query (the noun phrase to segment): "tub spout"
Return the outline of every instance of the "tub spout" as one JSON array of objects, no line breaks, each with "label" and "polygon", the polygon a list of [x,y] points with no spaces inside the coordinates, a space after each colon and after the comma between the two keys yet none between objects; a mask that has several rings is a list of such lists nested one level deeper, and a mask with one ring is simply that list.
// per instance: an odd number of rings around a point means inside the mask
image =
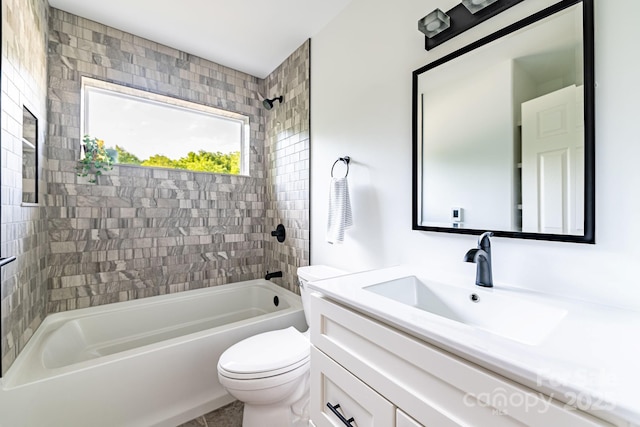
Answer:
[{"label": "tub spout", "polygon": [[267,270],[267,274],[265,276],[265,280],[269,280],[273,278],[279,277],[283,277],[283,275],[282,271],[278,271],[271,273],[270,274]]}]

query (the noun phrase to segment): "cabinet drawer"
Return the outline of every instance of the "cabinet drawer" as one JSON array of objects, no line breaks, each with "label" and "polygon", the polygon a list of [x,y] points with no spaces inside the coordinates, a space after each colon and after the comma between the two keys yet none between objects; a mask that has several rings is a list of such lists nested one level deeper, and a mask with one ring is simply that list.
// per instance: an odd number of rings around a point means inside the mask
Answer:
[{"label": "cabinet drawer", "polygon": [[[310,394],[310,414],[313,424],[318,427],[343,427],[351,425],[359,427],[395,427],[395,408],[392,404],[359,380],[320,351],[312,347],[311,351]],[[340,405],[335,410],[347,420],[353,417],[352,424],[341,421],[338,416],[327,406],[329,404],[333,406]]]},{"label": "cabinet drawer", "polygon": [[426,426],[450,427],[457,426],[483,426],[502,427],[519,426],[546,427],[553,425],[568,427],[590,427],[610,425],[583,412],[569,409],[559,402],[390,327],[318,296],[312,296],[311,301],[311,340],[314,345],[418,422]]}]

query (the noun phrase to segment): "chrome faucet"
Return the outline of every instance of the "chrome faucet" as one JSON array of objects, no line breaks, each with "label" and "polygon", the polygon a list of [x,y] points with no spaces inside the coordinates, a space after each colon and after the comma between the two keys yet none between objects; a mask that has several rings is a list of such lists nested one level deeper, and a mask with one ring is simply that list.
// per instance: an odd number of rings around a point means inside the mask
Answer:
[{"label": "chrome faucet", "polygon": [[491,257],[491,249],[490,238],[494,234],[491,232],[485,232],[478,238],[478,248],[469,250],[464,257],[464,262],[472,262],[477,264],[476,273],[476,279],[475,284],[484,287],[493,287]]}]

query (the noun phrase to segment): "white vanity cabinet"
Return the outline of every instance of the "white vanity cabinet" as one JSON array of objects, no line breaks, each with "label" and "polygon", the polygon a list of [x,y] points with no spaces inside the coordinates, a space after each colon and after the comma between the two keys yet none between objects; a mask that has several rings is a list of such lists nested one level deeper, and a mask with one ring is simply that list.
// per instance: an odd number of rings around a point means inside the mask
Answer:
[{"label": "white vanity cabinet", "polygon": [[[316,427],[367,427],[371,426],[390,427],[426,427],[476,426],[480,427],[533,426],[591,427],[612,425],[585,413],[568,407],[562,403],[384,324],[318,295],[311,297],[311,398],[310,409],[311,419]],[[336,410],[344,418],[344,422],[327,405],[340,405]]]}]

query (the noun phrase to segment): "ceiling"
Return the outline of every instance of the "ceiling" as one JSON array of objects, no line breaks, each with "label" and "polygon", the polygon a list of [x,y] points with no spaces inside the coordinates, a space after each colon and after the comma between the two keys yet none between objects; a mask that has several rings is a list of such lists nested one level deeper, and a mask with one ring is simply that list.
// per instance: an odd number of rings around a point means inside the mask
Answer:
[{"label": "ceiling", "polygon": [[189,53],[263,79],[276,68],[307,39],[316,34],[348,4],[350,0],[133,0],[89,1],[85,0],[48,0],[51,6],[83,17]]}]

